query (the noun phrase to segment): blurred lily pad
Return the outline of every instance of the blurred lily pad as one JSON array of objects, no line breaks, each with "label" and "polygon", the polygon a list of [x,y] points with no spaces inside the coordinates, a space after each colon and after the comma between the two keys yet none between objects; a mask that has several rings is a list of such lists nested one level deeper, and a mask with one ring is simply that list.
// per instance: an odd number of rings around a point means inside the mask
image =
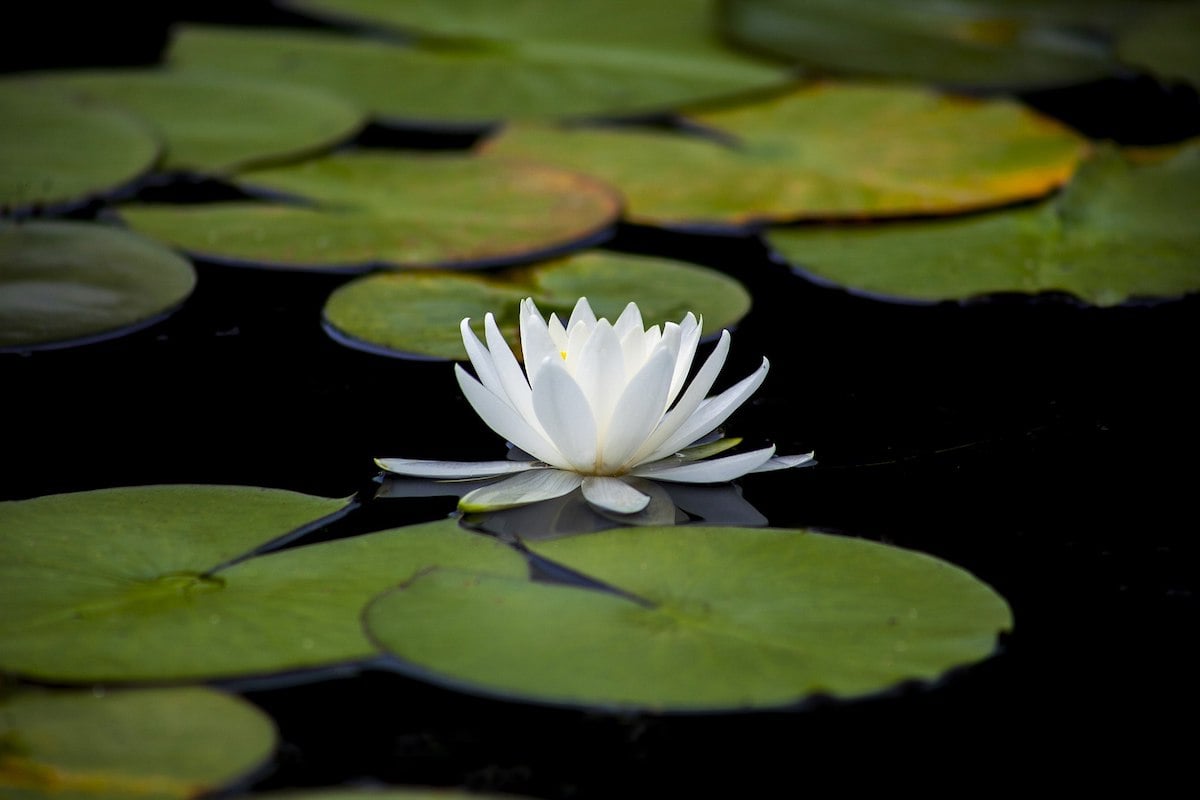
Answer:
[{"label": "blurred lily pad", "polygon": [[72,205],[119,190],[151,169],[159,156],[160,144],[152,129],[141,120],[109,105],[87,101],[40,89],[20,81],[0,81],[0,159],[0,211]]},{"label": "blurred lily pad", "polygon": [[454,273],[377,273],[349,282],[332,293],[323,311],[327,328],[342,344],[388,355],[411,355],[461,360],[466,358],[458,326],[463,318],[470,317],[482,337],[484,315],[491,311],[514,352],[519,353],[519,300],[532,296],[544,314],[558,312],[565,320],[578,298],[585,295],[597,314],[614,320],[631,300],[637,302],[647,325],[669,321],[678,322],[689,310],[703,317],[704,329],[711,332],[734,325],[750,309],[750,295],[740,283],[722,273],[694,265],[664,259],[608,253],[589,252],[489,276]]},{"label": "blurred lily pad", "polygon": [[0,669],[44,680],[69,682],[194,680],[279,672],[361,659],[376,652],[360,630],[359,613],[370,597],[410,577],[414,571],[435,564],[509,574],[526,574],[523,557],[493,540],[463,531],[451,520],[301,547],[235,561],[269,540],[346,507],[345,501],[250,487],[178,485],[120,488],[0,503],[0,640]]},{"label": "blurred lily pad", "polygon": [[163,246],[117,228],[94,223],[29,221],[20,223],[0,222],[0,352],[65,346],[125,334],[156,322],[174,310],[190,295],[195,283],[195,273],[189,262]]},{"label": "blurred lily pad", "polygon": [[365,123],[366,111],[336,96],[292,84],[255,81],[229,75],[131,69],[39,73],[27,79],[34,90],[60,90],[87,101],[102,102],[123,108],[150,121],[166,143],[161,168],[220,174],[255,166],[294,160],[320,152],[353,135]]},{"label": "blurred lily pad", "polygon": [[126,204],[119,211],[133,228],[204,259],[279,269],[362,270],[375,266],[434,267],[485,266],[523,260],[589,242],[608,230],[619,215],[619,201],[610,188],[591,178],[545,165],[508,163],[454,155],[403,155],[387,151],[358,150],[277,168],[247,171],[238,180],[247,190],[271,194],[273,199],[188,205]]},{"label": "blurred lily pad", "polygon": [[749,48],[794,60],[800,64],[837,73],[877,75],[952,86],[979,88],[1030,89],[1079,83],[1111,75],[1116,64],[1103,35],[1136,14],[1141,3],[1105,0],[1089,3],[1066,0],[915,0],[899,3],[882,0],[730,0],[723,4],[723,23],[732,40]]},{"label": "blurred lily pad", "polygon": [[1200,87],[1200,3],[1173,3],[1156,8],[1133,25],[1121,31],[1117,39],[1117,51],[1121,58],[1128,63],[1148,69],[1164,79],[1188,81],[1193,87]]},{"label": "blurred lily pad", "polygon": [[[207,68],[323,88],[361,104],[382,120],[479,129],[505,119],[629,115],[660,111],[703,100],[785,85],[792,78],[788,72],[752,56],[742,55],[720,44],[710,15],[698,16],[711,2],[629,4],[617,10],[610,3],[526,4],[519,7],[487,5],[474,8],[480,34],[499,18],[512,22],[560,19],[579,30],[605,22],[595,37],[539,36],[533,31],[503,41],[465,40],[399,44],[376,38],[360,38],[324,32],[186,25],[176,28],[167,57],[172,65]],[[465,9],[455,3],[440,14],[443,21]],[[603,32],[631,31],[615,42],[601,38]],[[513,25],[495,28],[495,33],[515,33]]]},{"label": "blurred lily pad", "polygon": [[267,715],[239,698],[206,688],[172,688],[107,692],[23,690],[0,700],[0,793],[11,800],[109,798],[193,798],[234,782],[265,763],[275,749],[275,726]]},{"label": "blurred lily pad", "polygon": [[484,151],[498,156],[532,158],[596,176],[619,188],[626,197],[628,217],[635,222],[676,227],[735,227],[758,222],[821,218],[866,218],[953,213],[1040,197],[1069,179],[1088,144],[1061,125],[1008,100],[977,101],[902,86],[820,83],[769,101],[698,114],[691,119],[715,135],[702,136],[627,128],[512,126],[484,144]]},{"label": "blurred lily pad", "polygon": [[1001,292],[1067,292],[1093,305],[1111,306],[1133,298],[1169,298],[1200,290],[1200,227],[1200,144],[1192,144],[1168,160],[1133,166],[1114,152],[1103,153],[1085,165],[1062,193],[1038,205],[958,219],[847,227],[804,227],[770,230],[766,240],[785,258],[811,277],[874,296],[933,302]]},{"label": "blurred lily pad", "polygon": [[431,570],[371,603],[365,617],[370,635],[418,677],[473,692],[554,704],[677,711],[752,709],[790,705],[817,695],[850,698],[878,692],[906,681],[933,680],[946,671],[987,657],[995,648],[997,635],[1013,625],[1008,605],[994,591],[963,570],[929,556],[859,539],[787,530],[697,527],[624,529],[530,544],[536,553],[616,589],[612,592],[444,569]]}]

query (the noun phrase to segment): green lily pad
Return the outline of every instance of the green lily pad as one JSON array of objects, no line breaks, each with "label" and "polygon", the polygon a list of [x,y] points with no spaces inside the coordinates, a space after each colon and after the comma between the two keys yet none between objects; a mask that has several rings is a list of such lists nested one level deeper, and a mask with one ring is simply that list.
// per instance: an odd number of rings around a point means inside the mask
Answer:
[{"label": "green lily pad", "polygon": [[1127,63],[1146,68],[1165,79],[1186,81],[1195,87],[1200,87],[1200,5],[1193,3],[1179,3],[1156,9],[1125,30],[1121,31],[1117,39],[1117,53]]},{"label": "green lily pad", "polygon": [[306,157],[325,150],[354,134],[366,121],[365,111],[334,95],[287,83],[266,83],[229,75],[131,69],[40,73],[27,79],[35,90],[54,90],[72,94],[85,100],[116,105],[149,120],[162,136],[166,145],[161,168],[218,174]]},{"label": "green lily pad", "polygon": [[264,764],[274,751],[276,735],[271,719],[244,700],[203,687],[100,692],[23,690],[0,701],[0,793],[13,800],[44,798],[75,800],[105,798],[192,798],[233,783]]},{"label": "green lily pad", "polygon": [[75,204],[112,193],[134,181],[153,167],[161,151],[158,139],[146,123],[114,107],[41,90],[19,81],[0,82],[0,160],[0,211]]},{"label": "green lily pad", "polygon": [[850,698],[878,692],[907,681],[935,679],[948,670],[986,658],[995,648],[997,635],[1013,625],[1008,605],[993,590],[962,570],[929,556],[859,539],[787,530],[700,527],[623,529],[529,545],[535,552],[628,594],[442,569],[429,571],[373,602],[364,616],[370,634],[415,675],[469,691],[555,704],[677,711],[753,709],[789,705],[817,695]]},{"label": "green lily pad", "polygon": [[620,203],[610,188],[591,178],[544,165],[508,163],[454,155],[403,155],[386,151],[358,150],[278,168],[248,171],[238,177],[244,188],[289,196],[290,200],[245,201],[191,205],[127,204],[119,211],[132,228],[205,259],[281,269],[361,270],[374,266],[432,267],[484,266],[526,260],[594,239],[616,222]]},{"label": "green lily pad", "polygon": [[1075,0],[910,0],[901,4],[883,0],[728,0],[723,7],[723,24],[733,40],[749,48],[792,59],[801,64],[838,73],[875,75],[955,86],[1026,89],[1079,83],[1104,77],[1115,71],[1112,53],[1095,29],[1110,30],[1137,13],[1139,3],[1121,2],[1080,3]]},{"label": "green lily pad", "polygon": [[682,227],[722,227],[798,219],[886,217],[953,213],[1040,197],[1069,179],[1088,144],[1061,125],[1012,102],[966,100],[910,87],[824,83],[764,102],[695,115],[694,122],[719,134],[715,137],[624,129],[512,126],[483,146],[486,153],[506,157],[526,157],[591,174],[619,188],[626,197],[628,219],[646,224]]},{"label": "green lily pad", "polygon": [[158,321],[177,307],[190,295],[196,280],[192,264],[166,248],[121,229],[85,222],[0,222],[0,352],[58,347],[121,335]]},{"label": "green lily pad", "polygon": [[626,115],[659,111],[704,100],[785,85],[791,79],[788,72],[754,57],[739,54],[719,44],[710,16],[696,16],[711,2],[675,2],[660,10],[658,3],[623,7],[618,15],[594,3],[571,5],[584,13],[574,14],[559,3],[539,10],[526,3],[519,14],[513,7],[492,7],[492,14],[517,19],[571,18],[577,26],[595,25],[598,19],[608,18],[607,31],[619,22],[638,33],[631,41],[537,36],[507,41],[480,41],[401,46],[383,40],[358,38],[324,32],[185,25],[176,29],[167,55],[171,65],[208,68],[322,88],[358,102],[382,119],[456,127],[482,128],[504,119]]},{"label": "green lily pad", "polygon": [[1200,144],[1192,144],[1170,160],[1134,166],[1114,153],[1105,153],[1083,166],[1063,192],[1041,204],[962,219],[870,226],[779,229],[767,233],[769,245],[809,276],[869,295],[929,302],[958,299],[998,292],[1067,292],[1093,305],[1111,306],[1133,298],[1169,298],[1200,289],[1200,227]]},{"label": "green lily pad", "polygon": [[519,554],[492,540],[460,530],[452,520],[285,550],[231,563],[273,538],[345,507],[345,501],[250,487],[196,486],[148,486],[59,495],[0,504],[0,641],[0,669],[44,680],[72,682],[192,680],[279,672],[361,659],[376,652],[360,630],[359,613],[370,598],[432,564],[524,575],[525,563]]},{"label": "green lily pad", "polygon": [[391,355],[413,355],[462,360],[467,357],[458,328],[463,317],[470,317],[482,337],[484,315],[491,311],[514,352],[519,353],[519,302],[532,296],[545,316],[556,311],[565,320],[579,297],[586,296],[597,314],[614,320],[631,300],[637,302],[647,325],[669,321],[677,322],[689,311],[703,316],[704,330],[715,331],[732,326],[748,312],[752,299],[741,284],[720,272],[685,263],[656,258],[591,252],[489,276],[454,273],[377,273],[354,280],[333,292],[323,309],[326,326],[337,339],[350,346]]}]

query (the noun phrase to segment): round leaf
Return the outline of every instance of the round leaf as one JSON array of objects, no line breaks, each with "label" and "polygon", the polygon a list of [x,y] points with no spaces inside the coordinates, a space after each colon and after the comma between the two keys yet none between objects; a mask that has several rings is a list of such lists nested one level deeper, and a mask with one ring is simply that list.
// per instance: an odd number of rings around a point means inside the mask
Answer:
[{"label": "round leaf", "polygon": [[1195,87],[1200,87],[1200,7],[1194,3],[1178,3],[1158,8],[1134,25],[1121,32],[1117,40],[1118,55],[1127,62],[1150,70],[1165,79],[1186,81]]},{"label": "round leaf", "polygon": [[945,96],[912,87],[818,83],[774,100],[694,116],[693,122],[714,132],[711,136],[619,129],[513,126],[486,144],[486,153],[532,158],[596,176],[619,188],[626,197],[628,218],[641,223],[682,227],[735,226],[770,220],[883,217],[951,213],[1040,197],[1069,179],[1087,144],[1062,126],[1007,100],[979,101]]},{"label": "round leaf", "polygon": [[225,565],[279,535],[343,508],[346,502],[269,489],[213,486],[149,486],[68,494],[0,504],[0,640],[0,669],[53,681],[149,681],[199,679],[277,672],[364,658],[375,652],[360,630],[359,613],[370,598],[430,564],[438,564],[524,575],[524,559],[496,541],[460,530],[453,520],[290,549]]},{"label": "round leaf", "polygon": [[21,691],[0,701],[0,793],[12,798],[78,800],[89,798],[192,798],[233,782],[264,763],[272,754],[276,737],[273,722],[256,708],[238,698],[205,688],[175,688],[128,691]]},{"label": "round leaf", "polygon": [[245,172],[238,178],[246,189],[286,196],[290,199],[186,205],[133,204],[122,206],[121,214],[131,227],[205,259],[272,268],[361,270],[378,265],[414,267],[481,266],[523,260],[591,240],[610,227],[619,214],[619,202],[610,188],[588,177],[537,164],[520,164],[458,156],[418,156],[366,150],[339,154],[284,167]]},{"label": "round leaf", "polygon": [[331,295],[323,311],[327,327],[336,338],[349,346],[390,355],[414,355],[461,360],[466,358],[459,329],[462,318],[471,317],[481,336],[484,315],[490,311],[515,352],[519,353],[519,302],[532,296],[544,315],[556,311],[565,319],[580,296],[586,296],[597,314],[614,320],[631,300],[637,302],[647,325],[669,321],[678,322],[689,310],[703,317],[705,329],[713,332],[734,325],[750,308],[750,294],[735,280],[717,271],[670,260],[605,253],[585,253],[488,277],[455,273],[378,273],[346,283]]},{"label": "round leaf", "polygon": [[878,692],[905,681],[935,679],[945,671],[989,656],[1000,632],[1011,628],[1011,613],[1002,598],[971,575],[936,558],[859,539],[785,530],[698,527],[626,529],[530,544],[537,553],[617,589],[621,593],[448,570],[433,570],[374,601],[365,616],[370,634],[414,675],[474,692],[558,704],[662,710],[748,709],[788,705],[818,694],[846,698]]},{"label": "round leaf", "polygon": [[1039,205],[953,220],[913,222],[883,226],[819,227],[772,230],[767,236],[770,245],[807,275],[869,295],[923,301],[959,299],[996,292],[1066,292],[1094,305],[1111,306],[1133,298],[1166,298],[1200,290],[1200,231],[1195,224],[1200,211],[1200,145],[1192,145],[1168,161],[1135,167],[1109,152],[1084,165],[1063,193]]},{"label": "round leaf", "polygon": [[189,262],[160,245],[120,229],[84,222],[0,223],[0,351],[57,347],[121,335],[149,325],[174,310],[190,295],[195,283],[195,273]]},{"label": "round leaf", "polygon": [[0,84],[0,153],[0,211],[74,204],[118,190],[151,169],[159,155],[159,142],[148,126],[120,109],[41,90],[23,82],[9,81]]},{"label": "round leaf", "polygon": [[335,96],[292,84],[253,81],[234,76],[197,74],[151,70],[108,70],[40,74],[30,79],[32,86],[70,92],[84,100],[111,103],[151,121],[166,142],[162,168],[207,173],[226,173],[256,165],[298,159],[328,148],[352,135],[365,121],[365,111]]},{"label": "round leaf", "polygon": [[[502,43],[458,42],[452,46],[402,47],[382,41],[321,32],[186,25],[177,28],[167,56],[173,65],[208,68],[322,88],[355,101],[381,118],[459,127],[484,127],[502,119],[626,115],[658,111],[701,100],[783,85],[791,78],[786,71],[720,46],[707,16],[656,12],[657,3],[623,8],[619,15],[606,8],[602,16],[636,31],[642,22],[652,26],[639,31],[640,42],[531,37]],[[494,7],[494,13],[514,18],[563,17],[585,26],[595,24],[598,4],[574,4],[569,8],[554,3],[552,10],[525,7],[533,13],[515,14],[513,7]]]}]

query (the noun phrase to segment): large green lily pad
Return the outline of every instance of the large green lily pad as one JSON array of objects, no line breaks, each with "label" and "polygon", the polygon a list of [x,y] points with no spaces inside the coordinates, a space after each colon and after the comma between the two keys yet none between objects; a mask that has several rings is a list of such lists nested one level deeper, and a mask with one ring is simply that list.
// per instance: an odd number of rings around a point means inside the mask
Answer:
[{"label": "large green lily pad", "polygon": [[647,130],[513,126],[485,144],[485,152],[498,156],[532,158],[595,175],[623,191],[630,220],[647,224],[685,227],[736,226],[771,220],[884,217],[952,213],[1040,197],[1068,179],[1088,145],[1061,125],[1012,102],[966,100],[911,87],[822,83],[764,102],[695,115],[692,121],[717,133],[719,138]]},{"label": "large green lily pad", "polygon": [[59,495],[0,504],[0,640],[0,669],[40,679],[71,682],[184,680],[271,673],[365,658],[375,652],[360,630],[359,613],[370,598],[428,565],[443,565],[524,575],[525,564],[519,554],[492,540],[463,531],[451,520],[280,551],[220,567],[275,537],[343,508],[346,502],[254,487],[190,486],[148,486]]},{"label": "large green lily pad", "polygon": [[27,79],[35,90],[58,90],[92,101],[119,106],[148,120],[163,138],[166,147],[160,168],[222,174],[250,167],[295,160],[325,150],[354,134],[365,123],[366,111],[336,96],[293,84],[256,81],[230,75],[130,69],[40,73]]},{"label": "large green lily pad", "polygon": [[572,18],[577,26],[594,25],[598,18],[608,18],[607,31],[618,22],[639,33],[627,42],[546,37],[504,41],[477,41],[401,46],[379,39],[358,38],[324,32],[185,25],[176,29],[167,57],[172,65],[208,68],[323,88],[357,102],[384,120],[458,127],[483,128],[503,119],[629,115],[659,111],[695,102],[784,85],[791,79],[788,72],[753,57],[742,55],[718,44],[710,16],[696,16],[710,2],[666,3],[680,12],[675,14],[655,3],[626,6],[617,13],[608,5],[578,4],[580,15],[557,3],[551,9],[493,7],[494,13],[513,18]]},{"label": "large green lily pad", "polygon": [[110,798],[192,798],[232,783],[264,764],[274,751],[276,735],[271,718],[239,698],[201,687],[99,692],[24,690],[0,700],[0,793],[13,800],[44,798],[71,800]]},{"label": "large green lily pad", "polygon": [[929,556],[859,539],[787,530],[736,528],[644,528],[619,530],[530,544],[537,553],[633,596],[584,588],[441,569],[427,572],[375,601],[364,616],[370,635],[417,676],[470,691],[556,704],[661,710],[734,710],[789,705],[816,695],[850,698],[877,692],[906,681],[935,679],[946,671],[987,657],[995,648],[997,635],[1013,625],[1008,605],[994,591],[964,571]]},{"label": "large green lily pad", "polygon": [[113,192],[132,182],[153,167],[159,155],[160,143],[149,125],[119,109],[42,90],[20,81],[0,82],[0,164],[0,211],[75,204]]},{"label": "large green lily pad", "polygon": [[1136,166],[1109,152],[1084,165],[1062,194],[1038,205],[954,220],[915,222],[867,227],[803,227],[770,231],[768,243],[807,275],[869,295],[923,301],[952,300],[998,292],[1066,292],[1094,305],[1111,306],[1133,298],[1171,298],[1200,288],[1200,144],[1192,144],[1167,161]]},{"label": "large green lily pad", "polygon": [[1200,3],[1177,3],[1158,8],[1121,32],[1117,40],[1117,52],[1124,61],[1145,68],[1166,79],[1188,81],[1193,87],[1200,87]]},{"label": "large green lily pad", "polygon": [[124,334],[153,323],[180,305],[190,294],[197,278],[190,263],[165,247],[120,229],[91,222],[0,222],[0,352],[56,347]]},{"label": "large green lily pad", "polygon": [[343,285],[330,296],[323,311],[328,330],[343,343],[369,351],[460,360],[467,358],[458,326],[464,317],[471,317],[481,336],[484,314],[492,312],[510,345],[519,353],[519,302],[532,296],[545,316],[557,311],[565,320],[580,296],[586,296],[597,314],[614,320],[631,300],[637,302],[647,325],[679,320],[689,311],[703,316],[704,330],[715,331],[734,325],[750,309],[751,297],[738,281],[711,269],[664,259],[606,253],[590,252],[490,276],[455,273],[376,273]]},{"label": "large green lily pad", "polygon": [[883,0],[728,0],[723,6],[723,24],[733,40],[744,46],[790,59],[807,66],[839,73],[876,75],[956,86],[1025,89],[1073,84],[1104,77],[1114,71],[1114,58],[1099,32],[1113,29],[1137,14],[1146,3],[1105,0],[1088,3],[1066,0],[914,0],[899,3]]},{"label": "large green lily pad", "polygon": [[282,167],[244,172],[238,179],[248,189],[287,195],[292,201],[268,200],[187,205],[127,204],[119,211],[134,229],[205,259],[284,269],[361,270],[374,266],[433,267],[483,266],[528,259],[589,241],[608,229],[619,215],[619,201],[610,188],[591,178],[544,165],[501,162],[454,155],[405,155],[387,151],[359,150]]}]

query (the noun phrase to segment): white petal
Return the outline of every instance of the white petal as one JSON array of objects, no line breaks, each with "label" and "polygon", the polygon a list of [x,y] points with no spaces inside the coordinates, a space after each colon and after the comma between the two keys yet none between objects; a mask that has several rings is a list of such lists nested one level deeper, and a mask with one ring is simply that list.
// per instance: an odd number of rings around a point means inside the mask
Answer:
[{"label": "white petal", "polygon": [[761,367],[749,376],[717,396],[708,398],[661,444],[650,454],[640,458],[644,461],[653,461],[664,457],[704,436],[722,423],[761,386],[769,368],[769,361],[764,357]]},{"label": "white petal", "polygon": [[[494,360],[489,352],[480,341],[469,324],[469,318],[464,318],[460,324],[460,331],[467,354],[478,378],[487,389],[505,399],[501,383]],[[491,313],[486,316],[491,317]]]},{"label": "white petal", "polygon": [[659,349],[625,387],[616,405],[600,454],[603,471],[610,472],[626,465],[648,436],[660,423],[670,385],[674,365],[671,352]]},{"label": "white petal", "polygon": [[596,427],[588,401],[573,377],[569,375],[558,356],[549,356],[542,364],[532,394],[533,407],[538,419],[548,438],[572,468],[585,473],[594,471],[597,444]]},{"label": "white petal", "polygon": [[649,461],[668,455],[692,441],[684,442],[657,455],[661,445],[674,435],[677,431],[699,408],[723,367],[730,347],[730,337],[727,331],[723,331],[717,344],[675,407],[666,414],[658,428],[650,435],[645,443],[634,455],[635,461]]},{"label": "white petal", "polygon": [[456,364],[455,370],[459,385],[471,406],[490,428],[508,441],[542,461],[552,465],[565,467],[569,465],[555,446],[507,403],[488,390],[478,381],[467,373],[460,365]]},{"label": "white petal", "polygon": [[558,350],[565,351],[567,338],[564,325],[556,314],[552,313],[547,324],[547,328],[551,341]]},{"label": "white petal", "polygon": [[649,503],[651,498],[618,478],[597,476],[588,476],[582,480],[582,492],[588,502],[605,509],[622,514],[631,514],[643,510]]},{"label": "white petal", "polygon": [[667,402],[668,406],[673,403],[683,386],[690,371],[701,334],[701,326],[692,313],[688,312],[681,324],[681,340],[673,378]]},{"label": "white petal", "polygon": [[601,319],[579,352],[574,371],[575,380],[588,400],[596,425],[598,441],[604,439],[615,406],[626,383],[622,350],[614,330],[607,320]]},{"label": "white petal", "polygon": [[629,302],[614,324],[614,328],[618,338],[623,340],[628,333],[635,332],[640,335],[644,332],[644,326],[640,310],[635,302]]},{"label": "white petal", "polygon": [[584,323],[587,329],[591,328],[597,323],[597,318],[585,297],[580,297],[577,302],[573,310],[566,327],[568,331],[572,331],[578,323]]},{"label": "white petal", "polygon": [[504,460],[499,461],[462,462],[397,458],[378,458],[374,461],[379,467],[391,473],[408,476],[452,480],[489,477],[524,471],[533,468],[533,463]]},{"label": "white petal", "polygon": [[580,485],[582,477],[575,473],[556,469],[543,468],[522,473],[480,488],[466,494],[459,500],[458,507],[463,512],[481,512],[513,507],[550,499],[569,493]]},{"label": "white petal", "polygon": [[785,456],[779,456],[772,458],[761,466],[751,471],[757,473],[786,469],[801,466],[813,462],[814,452],[804,454]]},{"label": "white petal", "polygon": [[756,470],[770,459],[775,449],[774,445],[756,451],[704,461],[675,464],[671,458],[639,466],[631,474],[653,479],[689,483],[719,483],[729,481]]},{"label": "white petal", "polygon": [[[501,390],[492,389],[498,395],[502,391],[507,400],[522,417],[531,422],[535,419],[532,408],[530,386],[523,371],[498,327],[492,314],[488,313],[485,318],[485,331],[488,347]],[[484,385],[489,386],[485,380]]]},{"label": "white petal", "polygon": [[563,360],[567,367],[569,372],[573,374],[576,368],[578,355],[591,334],[592,329],[585,322],[581,321],[573,324],[568,330],[567,344],[565,350],[566,356]]},{"label": "white petal", "polygon": [[531,300],[523,301],[520,322],[521,342],[524,364],[530,386],[535,382],[537,368],[549,354],[557,355],[561,348],[554,343],[544,321]]}]

